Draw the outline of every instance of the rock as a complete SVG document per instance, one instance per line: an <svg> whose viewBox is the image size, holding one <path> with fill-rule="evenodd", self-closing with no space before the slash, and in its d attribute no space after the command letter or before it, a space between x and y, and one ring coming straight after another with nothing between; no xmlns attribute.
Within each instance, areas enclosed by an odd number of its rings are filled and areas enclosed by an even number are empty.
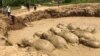
<svg viewBox="0 0 100 56"><path fill-rule="evenodd" d="M53 44L46 40L42 39L39 39L34 42L34 47L38 50L51 51L52 51L56 48L53 46Z"/></svg>
<svg viewBox="0 0 100 56"><path fill-rule="evenodd" d="M67 45L67 43L65 39L57 35L51 34L47 32L45 33L43 33L43 37L51 42L55 47L60 48L68 48Z"/></svg>
<svg viewBox="0 0 100 56"><path fill-rule="evenodd" d="M96 40L97 41L89 40L84 38L80 38L80 42L85 45L93 48L100 48L100 42Z"/></svg>

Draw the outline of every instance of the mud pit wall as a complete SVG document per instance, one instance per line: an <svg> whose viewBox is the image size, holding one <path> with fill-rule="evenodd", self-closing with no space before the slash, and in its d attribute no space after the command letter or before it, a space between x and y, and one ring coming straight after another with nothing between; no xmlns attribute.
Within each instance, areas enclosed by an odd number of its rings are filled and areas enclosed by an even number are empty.
<svg viewBox="0 0 100 56"><path fill-rule="evenodd" d="M62 17L75 16L91 16L100 17L100 8L91 8L93 7L79 8L75 7L74 9L74 7L72 8L62 7L64 8L60 8L58 11L58 8L54 9L47 9L43 11L40 11L34 12L25 16L26 17L20 17L22 16L17 17L20 22L29 22L43 19L50 18L57 18Z"/></svg>
<svg viewBox="0 0 100 56"><path fill-rule="evenodd" d="M27 26L26 23L29 22L30 22L43 19L51 18L55 19L54 18L66 17L75 16L86 16L90 17L88 16L96 17L100 17L100 6L99 8L100 4L98 3L96 4L74 4L63 6L58 7L49 9L36 11L29 14L27 14L23 16L17 16L15 17L16 21L15 19L15 24L13 25L11 25L12 23L11 19L9 18L10 19L6 21L9 21L6 23L10 24L8 26L9 30L12 30L21 29Z"/></svg>
<svg viewBox="0 0 100 56"><path fill-rule="evenodd" d="M75 16L91 16L100 17L100 7L99 6L100 4L95 5L89 4L83 4L85 5L81 4L76 4L72 5L64 6L61 7L49 9L47 9L43 11L37 11L27 15L24 17L21 16L17 17L19 21L26 22L34 21L48 18L57 18L62 17Z"/></svg>
<svg viewBox="0 0 100 56"><path fill-rule="evenodd" d="M36 11L29 14L24 15L20 16L15 16L15 20L16 18L15 23L14 25L10 25L12 24L11 18L7 19L6 20L8 24L8 29L11 30L21 29L27 26L26 23L29 22L30 22L43 19L51 18L55 19L54 18L66 17L75 16L84 16L91 17L89 16L96 17L100 17L100 6L99 8L100 4L99 3L95 4L74 4L63 6L52 8L47 9L43 10Z"/></svg>
<svg viewBox="0 0 100 56"><path fill-rule="evenodd" d="M55 19L54 18L66 17L75 16L84 16L91 17L89 16L94 17L100 17L100 6L99 8L100 4L73 4L71 5L63 6L55 8L47 9L42 11L42 10L37 11L29 14L27 15L21 16L17 16L16 18L17 20L15 21L19 24L17 25L21 24L21 26L24 25L24 27L26 22L30 22L43 19L51 18ZM15 26L11 28L16 28L17 30L17 27ZM20 26L19 28L21 28Z"/></svg>

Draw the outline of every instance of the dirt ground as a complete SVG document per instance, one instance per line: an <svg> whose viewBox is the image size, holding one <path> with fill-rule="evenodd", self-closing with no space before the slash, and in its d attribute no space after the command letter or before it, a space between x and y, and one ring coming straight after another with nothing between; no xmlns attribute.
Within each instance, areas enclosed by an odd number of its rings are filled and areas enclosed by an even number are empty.
<svg viewBox="0 0 100 56"><path fill-rule="evenodd" d="M100 18L98 17L67 17L63 18L51 19L40 20L40 21L31 22L31 25L23 29L19 30L17 30L13 31L13 30L9 32L9 36L11 41L14 43L18 42L19 41L23 38L32 38L32 37L34 33L35 32L39 31L43 31L43 32L48 30L49 28L58 24L58 23L62 23L67 24L71 23L85 25L94 25L97 29L97 34L96 32L95 36L99 41L100 39L100 34L99 36L100 30L100 23L99 25L100 21ZM55 56L100 56L99 52L100 54L100 49L95 49L88 47L84 46L80 44L81 45L76 46L72 46L70 45L69 44L68 49L64 50L60 50L58 49L52 52Z"/></svg>

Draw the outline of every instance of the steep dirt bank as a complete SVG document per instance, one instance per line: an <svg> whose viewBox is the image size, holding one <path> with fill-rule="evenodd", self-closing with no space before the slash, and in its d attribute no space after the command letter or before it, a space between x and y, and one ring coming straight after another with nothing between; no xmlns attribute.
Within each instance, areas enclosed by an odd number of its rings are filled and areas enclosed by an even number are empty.
<svg viewBox="0 0 100 56"><path fill-rule="evenodd" d="M58 6L46 7L47 6L39 7L35 12L33 8L29 11L25 10L20 10L22 9L16 10L15 9L12 13L14 16L15 14L15 20L16 18L15 23L15 25L11 25L9 24L12 24L11 19L4 16L4 18L7 18L5 19L9 25L8 26L10 30L11 28L11 30L14 29L12 30L21 29L27 26L26 23L29 22L35 21L43 19L52 18L52 19L57 18L64 17L79 16L84 16L91 17L89 16L96 17L100 17L100 6L99 8L100 4L100 3L88 3L84 4L85 3L81 4L72 4L56 7Z"/></svg>
<svg viewBox="0 0 100 56"><path fill-rule="evenodd" d="M42 7L38 7L38 8L35 12L33 8L29 11L25 10L17 9L19 10L15 10L11 13L14 15L15 15L16 20L15 21L15 25L10 25L11 24L12 24L10 17L9 20L7 17L5 18L8 24L9 24L9 28L9 29L13 29L13 30L17 29L21 29L27 26L26 23L29 22L30 22L43 19L51 18L55 19L54 18L66 17L77 16L88 16L89 17L90 16L95 17L99 17L100 15L100 6L99 8L100 4L100 3L84 3L86 4L82 3L84 4L72 4L60 6L59 7L57 6L48 7L44 6Z"/></svg>
<svg viewBox="0 0 100 56"><path fill-rule="evenodd" d="M11 29L20 29L24 27L25 27L25 23L39 20L43 19L52 18L52 19L57 18L64 17L79 16L94 17L100 17L100 6L99 8L100 4L98 3L93 3L95 4L89 3L85 4L74 4L61 6L57 7L58 6L50 7L42 7L38 8L37 12L36 10L35 12L32 8L31 11L27 12L29 11L24 12L20 14L15 13L16 21L15 20L15 25L11 26L10 30ZM20 9L19 12L21 12ZM21 26L18 26L19 25Z"/></svg>

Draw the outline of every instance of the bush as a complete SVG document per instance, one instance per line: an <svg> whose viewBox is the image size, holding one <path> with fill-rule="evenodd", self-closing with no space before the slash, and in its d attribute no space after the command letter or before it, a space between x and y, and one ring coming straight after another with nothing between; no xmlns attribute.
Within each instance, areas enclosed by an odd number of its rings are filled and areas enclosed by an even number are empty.
<svg viewBox="0 0 100 56"><path fill-rule="evenodd" d="M13 6L19 6L27 3L27 2L31 4L37 3L41 3L50 2L50 0L4 0L3 2L3 6L8 6L6 5Z"/></svg>
<svg viewBox="0 0 100 56"><path fill-rule="evenodd" d="M44 3L52 2L52 0L3 0L3 6L7 6L8 4L9 6L19 6L23 4L26 4L28 1L30 4L33 4L36 3L36 4L43 4ZM98 3L100 2L100 0L54 0L55 2L58 3L58 1L60 1L61 3L63 2L63 3L95 3L96 1ZM63 1L61 2L61 1ZM1 4L1 3L0 4Z"/></svg>

